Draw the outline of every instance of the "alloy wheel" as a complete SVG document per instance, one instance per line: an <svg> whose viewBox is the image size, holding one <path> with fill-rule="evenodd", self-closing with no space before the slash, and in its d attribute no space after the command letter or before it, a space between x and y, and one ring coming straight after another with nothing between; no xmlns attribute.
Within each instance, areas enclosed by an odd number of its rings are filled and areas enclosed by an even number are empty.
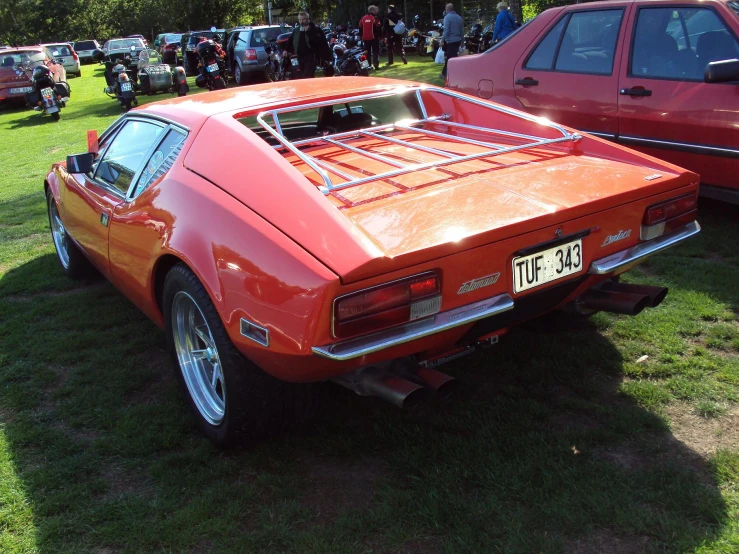
<svg viewBox="0 0 739 554"><path fill-rule="evenodd" d="M184 380L190 395L201 416L212 425L219 425L225 417L226 403L226 385L218 350L209 326L199 306L188 293L181 291L175 295L172 304L172 329L175 349Z"/></svg>
<svg viewBox="0 0 739 554"><path fill-rule="evenodd" d="M68 269L70 261L68 246L68 236L59 215L56 202L51 194L49 197L49 216L53 240L58 257L64 269Z"/></svg>

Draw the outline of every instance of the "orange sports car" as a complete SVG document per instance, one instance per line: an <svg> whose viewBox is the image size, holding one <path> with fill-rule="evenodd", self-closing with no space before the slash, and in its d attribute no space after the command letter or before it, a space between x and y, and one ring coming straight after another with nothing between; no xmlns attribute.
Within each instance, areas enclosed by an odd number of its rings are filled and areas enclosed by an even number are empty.
<svg viewBox="0 0 739 554"><path fill-rule="evenodd" d="M444 88L379 78L343 78L273 83L154 103L125 114L100 136L88 135L90 150L54 165L44 181L53 240L63 269L70 277L81 277L94 267L165 331L181 383L204 433L220 447L267 436L304 417L310 406L307 383L332 380L360 394L378 396L400 406L414 404L430 393L447 394L454 380L436 369L440 364L494 342L511 327L556 309L584 315L600 310L633 315L661 303L667 289L619 283L618 276L642 260L699 232L695 209L699 177L673 165L531 115Z"/></svg>

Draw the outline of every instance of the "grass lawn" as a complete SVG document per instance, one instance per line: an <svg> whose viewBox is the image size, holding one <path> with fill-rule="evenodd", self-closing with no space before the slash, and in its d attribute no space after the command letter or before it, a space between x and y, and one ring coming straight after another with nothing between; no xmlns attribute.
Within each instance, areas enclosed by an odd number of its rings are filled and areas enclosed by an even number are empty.
<svg viewBox="0 0 739 554"><path fill-rule="evenodd" d="M601 314L567 329L548 321L514 331L493 348L445 367L462 381L460 394L450 401L404 412L327 384L314 426L243 452L221 453L201 438L178 393L164 348L164 335L106 282L73 283L61 276L48 229L42 183L51 162L86 149L86 129L104 130L121 112L116 103L103 95L102 69L88 64L81 79L71 79L72 98L59 123L20 109L0 112L0 419L0 553L234 552L359 553L536 553L739 552L739 322L739 209L705 201L699 210L704 232L687 244L657 256L628 274L629 281L668 285L671 291L663 305L633 318ZM411 64L382 70L382 75L423 79L440 85L438 65L411 57Z"/></svg>

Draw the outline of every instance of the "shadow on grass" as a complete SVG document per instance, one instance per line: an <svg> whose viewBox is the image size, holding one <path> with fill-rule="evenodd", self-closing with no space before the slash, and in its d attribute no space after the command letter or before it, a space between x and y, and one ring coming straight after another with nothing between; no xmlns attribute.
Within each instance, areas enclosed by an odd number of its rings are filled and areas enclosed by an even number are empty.
<svg viewBox="0 0 739 554"><path fill-rule="evenodd" d="M425 405L404 413L374 399L359 398L331 384L322 388L319 414L310 430L286 435L243 452L219 453L199 436L179 397L165 353L163 335L107 283L64 289L52 256L44 256L6 273L0 286L0 406L12 467L31 517L9 530L43 553L100 551L315 552L593 552L690 551L718 536L729 517L715 477L702 458L674 438L662 420L619 393L623 361L619 352L590 322L566 330L541 323L517 329L492 350L455 362L444 369L462 380L461 393L452 401ZM52 291L39 286L40 274L56 284Z"/></svg>

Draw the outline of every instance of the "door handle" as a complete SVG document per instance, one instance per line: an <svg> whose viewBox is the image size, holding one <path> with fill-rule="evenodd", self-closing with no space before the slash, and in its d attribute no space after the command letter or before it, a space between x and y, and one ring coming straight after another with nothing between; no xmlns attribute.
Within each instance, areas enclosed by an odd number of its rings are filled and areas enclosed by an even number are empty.
<svg viewBox="0 0 739 554"><path fill-rule="evenodd" d="M641 87L636 88L629 88L621 89L620 92L621 95L637 96L641 96L646 97L652 95L652 91Z"/></svg>
<svg viewBox="0 0 739 554"><path fill-rule="evenodd" d="M538 80L536 80L532 78L526 78L522 79L516 79L515 84L519 85L530 86L534 86L538 85Z"/></svg>

